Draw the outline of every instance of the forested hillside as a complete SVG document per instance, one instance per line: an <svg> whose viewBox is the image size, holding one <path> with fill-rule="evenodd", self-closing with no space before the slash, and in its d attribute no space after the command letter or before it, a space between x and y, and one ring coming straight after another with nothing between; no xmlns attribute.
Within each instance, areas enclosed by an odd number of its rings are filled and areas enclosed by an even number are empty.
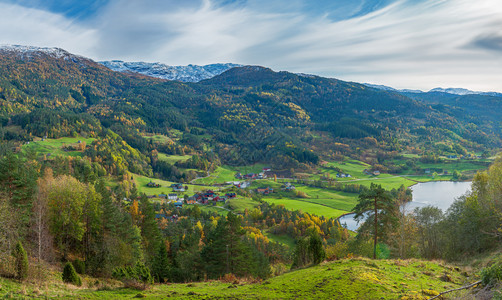
<svg viewBox="0 0 502 300"><path fill-rule="evenodd" d="M340 154L359 154L354 148L393 151L409 147L435 151L438 143L457 144L469 150L478 151L500 145L500 127L488 122L473 122L468 117L458 118L458 109L447 109L440 105L428 105L393 92L376 90L359 84L312 76L303 76L257 67L234 68L209 80L187 84L113 72L90 60L61 51L57 56L46 52L21 52L14 49L3 49L0 56L0 96L3 127L1 133L4 139L29 141L33 136L54 138L78 134L97 136L106 128L116 132L127 142L146 156L150 150L140 134L145 133L169 134L173 128L184 134L177 144L194 152L204 152L210 148L224 163L237 164L256 162L269 162L282 168L301 167L311 163L316 164L319 158ZM488 107L484 106L484 114L490 114ZM371 142L371 138L376 139L378 143Z"/></svg>
<svg viewBox="0 0 502 300"><path fill-rule="evenodd" d="M239 67L198 83L182 83L111 71L88 59L60 49L0 48L0 276L36 284L43 278L57 278L70 285L107 290L119 284L134 290L144 290L156 283L182 283L212 280L230 282L235 286L243 279L276 287L281 281L265 281L274 276L336 260L361 268L361 274L376 284L389 284L404 297L419 289L414 278L429 284L445 281L444 290L481 278L486 291L494 295L500 279L500 264L495 257L480 275L485 263L462 275L459 270L441 275L434 273L447 270L434 263L423 263L431 270L398 278L410 281L408 289L383 269L398 266L417 273L421 263L398 261L376 265L354 258L359 256L386 259L441 259L457 262L474 255L486 255L498 249L501 241L500 158L485 172L474 173L489 166L502 140L499 126L460 114L471 109L489 115L488 106L430 104L395 93L332 79L279 72L256 66ZM406 215L399 206L411 200L410 185L418 182L466 178L474 177L472 192L458 199L446 213L428 206ZM351 232L335 218L349 212L369 215L357 232ZM389 293L361 283L365 289L385 296ZM294 289L277 297L306 294ZM377 277L381 274L388 276L381 282ZM346 272L337 276L358 276ZM361 295L350 290L346 295ZM287 209L282 200L290 200ZM314 270L329 271L322 266Z"/></svg>

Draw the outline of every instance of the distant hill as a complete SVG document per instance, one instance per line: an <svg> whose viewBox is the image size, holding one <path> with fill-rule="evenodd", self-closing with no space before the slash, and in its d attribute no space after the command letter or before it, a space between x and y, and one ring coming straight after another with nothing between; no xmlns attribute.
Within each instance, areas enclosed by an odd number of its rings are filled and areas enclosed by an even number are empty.
<svg viewBox="0 0 502 300"><path fill-rule="evenodd" d="M202 80L211 78L224 72L232 68L241 66L241 65L229 63L219 64L213 64L201 66L196 65L180 66L170 66L165 64L159 63L133 62L126 62L118 60L111 61L100 61L99 63L108 68L115 71L122 72L138 73L144 75L169 80L174 80L184 82L198 82Z"/></svg>
<svg viewBox="0 0 502 300"><path fill-rule="evenodd" d="M402 93L414 93L418 94L423 93L445 93L455 95L481 95L498 97L502 97L502 93L492 92L488 92L474 91L462 88L435 88L430 90L426 92L420 90L406 89L396 89L388 86L372 84L368 83L364 83L364 85L378 89L383 90L394 91Z"/></svg>

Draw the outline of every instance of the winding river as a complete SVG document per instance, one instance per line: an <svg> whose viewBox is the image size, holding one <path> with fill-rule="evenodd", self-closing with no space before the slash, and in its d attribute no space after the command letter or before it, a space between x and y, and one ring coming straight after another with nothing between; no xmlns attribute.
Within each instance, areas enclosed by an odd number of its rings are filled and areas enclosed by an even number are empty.
<svg viewBox="0 0 502 300"><path fill-rule="evenodd" d="M404 205L407 212L411 212L416 208L430 205L435 206L445 211L446 211L456 198L461 196L470 190L471 182L436 181L436 182L419 183L411 187L412 191L412 201ZM358 227L358 223L353 218L354 214L349 214L339 218L340 224L344 225L345 223L349 230L356 230Z"/></svg>

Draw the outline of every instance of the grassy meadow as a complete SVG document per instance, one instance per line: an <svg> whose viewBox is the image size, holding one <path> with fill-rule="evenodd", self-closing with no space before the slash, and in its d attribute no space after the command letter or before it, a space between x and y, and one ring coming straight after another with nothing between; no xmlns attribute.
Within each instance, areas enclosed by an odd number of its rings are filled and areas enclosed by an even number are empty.
<svg viewBox="0 0 502 300"><path fill-rule="evenodd" d="M51 276L41 283L29 282L23 284L9 279L0 278L0 296L6 298L33 298L50 299L54 298L73 299L130 299L134 298L163 299L172 297L178 299L289 299L294 298L309 299L428 299L443 291L459 287L478 280L472 276L468 277L462 270L442 263L417 260L373 260L361 258L353 258L324 263L318 266L288 272L264 281L210 281L182 284L172 284L154 285L144 291L122 288L116 281L95 279L84 277L82 288L60 283L59 272L52 272ZM448 298L457 298L462 292L448 294Z"/></svg>
<svg viewBox="0 0 502 300"><path fill-rule="evenodd" d="M85 142L88 146L95 140L94 138L72 137L63 137L65 138L51 139L47 139L43 140L38 138L28 144L22 146L23 151L28 149L32 151L35 151L40 154L55 156L63 155L64 156L82 156L82 151L65 151L62 146L69 145L77 145L78 141Z"/></svg>

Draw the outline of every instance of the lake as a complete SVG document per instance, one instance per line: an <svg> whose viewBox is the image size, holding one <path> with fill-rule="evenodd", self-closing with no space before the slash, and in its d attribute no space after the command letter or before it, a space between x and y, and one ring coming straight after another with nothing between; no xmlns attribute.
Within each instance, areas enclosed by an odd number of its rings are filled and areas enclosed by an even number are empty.
<svg viewBox="0 0 502 300"><path fill-rule="evenodd" d="M406 212L411 212L418 207L424 207L429 205L437 207L441 209L445 212L454 201L457 198L463 195L470 190L471 182L436 181L436 182L419 183L411 187L412 193L412 201L406 204L405 207ZM358 224L354 219L352 214L343 216L339 220L341 225L346 224L348 229L355 230L358 228Z"/></svg>

